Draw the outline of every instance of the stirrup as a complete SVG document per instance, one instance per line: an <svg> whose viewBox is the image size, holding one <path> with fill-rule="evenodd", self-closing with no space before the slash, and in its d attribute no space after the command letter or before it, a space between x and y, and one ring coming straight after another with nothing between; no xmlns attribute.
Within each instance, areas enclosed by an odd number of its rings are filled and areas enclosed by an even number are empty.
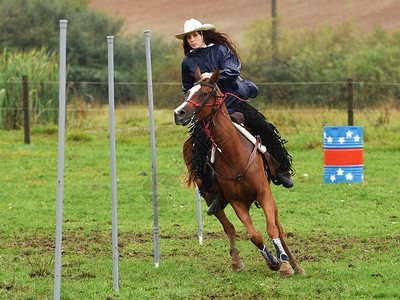
<svg viewBox="0 0 400 300"><path fill-rule="evenodd" d="M210 205L207 210L207 214L210 215L214 215L216 213L217 209L216 209L219 202L219 198L217 195L215 198L214 196L212 203Z"/></svg>

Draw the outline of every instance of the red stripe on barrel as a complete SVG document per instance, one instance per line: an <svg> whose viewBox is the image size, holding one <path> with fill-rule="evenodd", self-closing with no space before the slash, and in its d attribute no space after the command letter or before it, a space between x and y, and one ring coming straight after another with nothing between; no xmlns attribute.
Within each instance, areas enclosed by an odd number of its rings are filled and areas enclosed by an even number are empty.
<svg viewBox="0 0 400 300"><path fill-rule="evenodd" d="M328 166L333 165L362 165L363 163L363 148L350 148L346 149L324 149L324 165Z"/></svg>

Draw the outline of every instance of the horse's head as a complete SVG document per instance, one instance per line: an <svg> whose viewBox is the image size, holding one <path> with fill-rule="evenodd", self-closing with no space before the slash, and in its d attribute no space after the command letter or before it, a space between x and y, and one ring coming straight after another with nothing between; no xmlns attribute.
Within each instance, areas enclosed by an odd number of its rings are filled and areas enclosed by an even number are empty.
<svg viewBox="0 0 400 300"><path fill-rule="evenodd" d="M201 74L200 69L197 67L195 74L196 83L194 85L187 93L187 97L184 103L174 110L174 120L177 125L187 125L194 119L201 117L196 115L200 112L202 112L202 115L208 115L208 111L212 111L216 103L216 99L222 97L217 94L219 91L216 83L218 82L219 76L219 68L217 68L211 77Z"/></svg>

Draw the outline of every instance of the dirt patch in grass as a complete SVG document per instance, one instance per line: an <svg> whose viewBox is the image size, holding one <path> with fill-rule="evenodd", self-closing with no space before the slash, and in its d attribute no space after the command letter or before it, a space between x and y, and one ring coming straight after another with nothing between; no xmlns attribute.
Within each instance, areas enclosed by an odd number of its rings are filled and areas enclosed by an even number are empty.
<svg viewBox="0 0 400 300"><path fill-rule="evenodd" d="M333 261L345 261L347 254L358 251L358 257L362 258L364 254L384 252L389 248L395 249L400 247L400 236L370 237L348 236L331 236L325 232L307 236L299 236L289 231L286 236L287 242L293 253L299 261L310 261L315 262L328 257ZM112 242L111 231L101 230L85 230L82 228L77 230L68 229L63 232L63 253L68 254L72 252L77 253L81 255L93 257L105 255L110 255ZM3 242L2 247L7 248L18 248L26 256L37 254L50 253L54 251L55 245L53 234L42 231L37 231L29 235L7 236L5 232L0 232L0 237ZM149 231L140 233L124 232L120 232L118 238L119 253L120 257L150 257L154 254L149 252L145 245L150 245L151 249L153 242L153 232ZM178 235L160 235L160 239L174 241L178 244L187 244L187 240L197 240L197 235L183 233ZM209 240L225 240L228 246L229 242L228 239L224 233L215 232L205 233L204 239ZM246 233L238 233L238 240L245 240L251 243ZM172 250L170 252L172 257L180 254Z"/></svg>

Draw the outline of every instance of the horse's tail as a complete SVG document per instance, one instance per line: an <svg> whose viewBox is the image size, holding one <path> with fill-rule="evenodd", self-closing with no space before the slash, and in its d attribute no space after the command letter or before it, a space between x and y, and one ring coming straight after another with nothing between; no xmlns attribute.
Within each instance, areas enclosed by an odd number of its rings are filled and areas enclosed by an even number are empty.
<svg viewBox="0 0 400 300"><path fill-rule="evenodd" d="M193 147L192 135L191 137L190 135L185 142L183 146L183 157L188 171L186 176L182 183L187 185L189 187L195 187L195 179L196 175L192 165Z"/></svg>

